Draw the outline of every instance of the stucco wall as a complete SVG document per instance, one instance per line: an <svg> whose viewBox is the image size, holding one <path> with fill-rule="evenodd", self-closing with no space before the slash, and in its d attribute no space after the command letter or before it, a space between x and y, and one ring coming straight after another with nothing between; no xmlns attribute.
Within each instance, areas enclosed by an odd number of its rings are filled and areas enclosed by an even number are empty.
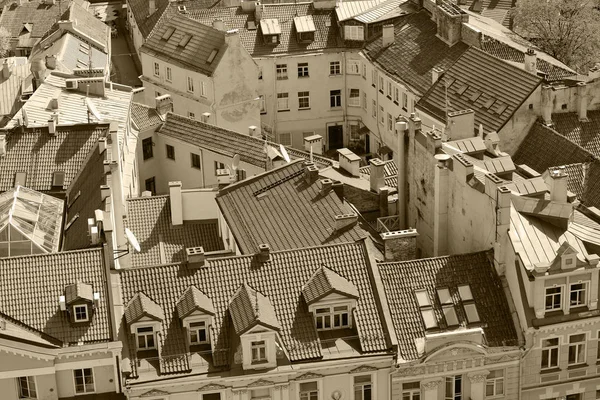
<svg viewBox="0 0 600 400"><path fill-rule="evenodd" d="M58 396L54 374L48 375L38 375L34 377L37 394L36 400L56 400ZM15 400L19 399L19 392L17 378L8 378L4 379L0 379L0 398L8 400Z"/></svg>
<svg viewBox="0 0 600 400"><path fill-rule="evenodd" d="M511 118L499 132L500 144L500 150L514 156L514 154L534 123L538 118L541 113L540 97L541 95L541 86L538 86L530 96L516 111ZM534 109L529 109L531 104Z"/></svg>
<svg viewBox="0 0 600 400"><path fill-rule="evenodd" d="M93 372L95 389L94 393L103 393L116 391L116 382L114 374L114 368L111 364L110 366L101 366L93 368ZM65 397L70 397L75 396L74 375L73 370L56 371L56 379L58 386L58 395L60 398Z"/></svg>

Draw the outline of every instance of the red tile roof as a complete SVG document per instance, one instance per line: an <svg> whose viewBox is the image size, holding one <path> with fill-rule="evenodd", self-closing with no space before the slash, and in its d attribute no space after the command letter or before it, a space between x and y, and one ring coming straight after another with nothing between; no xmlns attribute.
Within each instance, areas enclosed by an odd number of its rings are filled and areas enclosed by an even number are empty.
<svg viewBox="0 0 600 400"><path fill-rule="evenodd" d="M177 303L177 309L179 318L184 318L193 312L197 310L207 314L214 315L215 311L210 298L196 287L191 285L184 293Z"/></svg>
<svg viewBox="0 0 600 400"><path fill-rule="evenodd" d="M139 241L141 248L140 252L131 253L132 266L137 267L180 262L186 259L186 248L202 246L206 252L224 250L224 245L219 232L218 224L216 220L196 222L187 222L180 226L174 227L171 223L171 212L169 195L159 196L131 198L127 200L128 217L126 224Z"/></svg>
<svg viewBox="0 0 600 400"><path fill-rule="evenodd" d="M141 131L146 130L152 128L158 128L163 122L159 115L154 107L150 107L139 103L132 102L131 107L131 116L132 120L137 127Z"/></svg>
<svg viewBox="0 0 600 400"><path fill-rule="evenodd" d="M131 324L137 322L143 317L149 317L158 321L163 321L165 318L164 312L160 306L142 292L139 292L127 303L124 314L127 324Z"/></svg>
<svg viewBox="0 0 600 400"><path fill-rule="evenodd" d="M104 258L102 249L95 249L0 259L0 309L10 317L30 327L61 341L65 344L77 344L80 340L86 343L111 341ZM100 300L92 315L92 322L72 324L67 313L59 310L59 297L65 295L66 287L79 282L92 286L93 292L100 293Z"/></svg>
<svg viewBox="0 0 600 400"><path fill-rule="evenodd" d="M462 305L462 301L457 289L459 285L469 284L481 322L478 326L482 326L488 346L492 347L503 346L518 346L518 338L502 284L494 268L491 252L475 253L440 257L393 263L378 263L378 266L396 334L399 341L399 354L406 360L413 360L420 357L415 340L424 337L426 332L414 291L424 289L428 293L436 318L439 322L440 331L446 331L447 327L441 305L437 297L436 290L444 287L450 290L451 300L461 326L466 326L466 315Z"/></svg>
<svg viewBox="0 0 600 400"><path fill-rule="evenodd" d="M246 332L251 328L257 325L262 325L270 329L278 331L282 328L277 318L275 310L269 298L258 291L254 289L244 282L235 293L230 300L229 305L229 311L236 333L240 335Z"/></svg>
<svg viewBox="0 0 600 400"><path fill-rule="evenodd" d="M20 4L16 2L6 5L0 15L0 25L8 30L11 37L16 38L20 35L24 28L25 23L30 25L30 38L40 38L51 28L54 23L60 19L61 14L69 5L70 1L63 3L59 2L53 3L36 0Z"/></svg>
<svg viewBox="0 0 600 400"><path fill-rule="evenodd" d="M386 335L369 275L369 256L364 242L359 242L292 250L271 252L269 261L261 262L251 255L216 259L208 258L204 268L192 269L185 264L168 265L145 268L136 268L119 271L121 277L123 300L126 304L138 293L142 292L155 301L164 311L166 318L163 322L159 341L161 374L190 371L189 355L184 330L175 311L178 301L184 293L192 285L203 291L214 304L215 314L211 335L213 346L212 364L216 367L223 367L230 364L231 357L237 350L232 339L233 325L229 316L229 302L241 285L247 284L270 300L281 327L280 332L282 343L287 350L292 362L321 358L323 354L313 319L301 294L302 288L318 268L325 263L332 270L350 282L357 288L359 296L354 317L361 353L384 352L388 350ZM134 377L137 372L134 349L131 354Z"/></svg>
<svg viewBox="0 0 600 400"><path fill-rule="evenodd" d="M303 288L302 293L305 300L309 305L317 301L330 294L335 293L354 298L358 298L359 294L355 286L334 271L323 265L313 274L313 275Z"/></svg>
<svg viewBox="0 0 600 400"><path fill-rule="evenodd" d="M156 0L156 11L150 15L149 4L148 0L127 0L128 10L130 10L134 18L142 38L146 39L161 17L169 5L169 0Z"/></svg>
<svg viewBox="0 0 600 400"><path fill-rule="evenodd" d="M325 196L320 193L318 180L310 184L306 183L304 176L305 165L299 160L232 185L221 190L217 196L217 202L243 254L251 254L256 252L259 244L265 243L275 250L305 247L335 243L356 241L369 236L372 230L361 222L339 232L335 231L335 215L355 213L353 207L342 199L331 189Z"/></svg>
<svg viewBox="0 0 600 400"><path fill-rule="evenodd" d="M600 158L600 110L587 111L587 122L580 122L577 113L558 113L552 114L552 121L554 130L574 143L590 152L597 158Z"/></svg>

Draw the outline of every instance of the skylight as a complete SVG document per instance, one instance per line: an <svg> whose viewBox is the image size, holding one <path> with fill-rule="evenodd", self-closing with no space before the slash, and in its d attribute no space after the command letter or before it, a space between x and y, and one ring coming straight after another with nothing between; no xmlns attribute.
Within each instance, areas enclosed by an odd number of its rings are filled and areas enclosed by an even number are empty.
<svg viewBox="0 0 600 400"><path fill-rule="evenodd" d="M174 27L168 27L164 34L162 35L161 39L164 40L169 40L169 39L172 35L174 33L175 29Z"/></svg>
<svg viewBox="0 0 600 400"><path fill-rule="evenodd" d="M438 325L433 309L422 309L421 313L423 320L426 329L432 329L437 327Z"/></svg>
<svg viewBox="0 0 600 400"><path fill-rule="evenodd" d="M485 108L489 109L495 102L496 100L495 98L491 98L485 102L484 107Z"/></svg>
<svg viewBox="0 0 600 400"><path fill-rule="evenodd" d="M457 315L455 309L453 305L445 305L447 306L443 306L443 312L448 326L454 326L458 325L458 320Z"/></svg>
<svg viewBox="0 0 600 400"><path fill-rule="evenodd" d="M464 304L464 307L467 318L467 322L470 323L475 323L480 321L480 318L475 304L471 302L471 303Z"/></svg>
<svg viewBox="0 0 600 400"><path fill-rule="evenodd" d="M217 49L213 49L209 56L207 60L207 63L212 63L212 62L216 56L218 52L218 50Z"/></svg>
<svg viewBox="0 0 600 400"><path fill-rule="evenodd" d="M422 289L423 290L419 290L415 291L415 293L419 307L424 307L431 306L431 303L428 295L426 290Z"/></svg>
<svg viewBox="0 0 600 400"><path fill-rule="evenodd" d="M449 289L447 288L439 288L441 289L437 289L437 292L439 300L442 305L452 304L452 300Z"/></svg>
<svg viewBox="0 0 600 400"><path fill-rule="evenodd" d="M191 35L186 33L182 38L178 44L178 46L183 47L184 47L188 44L192 37Z"/></svg>
<svg viewBox="0 0 600 400"><path fill-rule="evenodd" d="M471 290L469 285L461 285L459 286L458 287L458 291L462 301L466 301L473 300L473 298Z"/></svg>

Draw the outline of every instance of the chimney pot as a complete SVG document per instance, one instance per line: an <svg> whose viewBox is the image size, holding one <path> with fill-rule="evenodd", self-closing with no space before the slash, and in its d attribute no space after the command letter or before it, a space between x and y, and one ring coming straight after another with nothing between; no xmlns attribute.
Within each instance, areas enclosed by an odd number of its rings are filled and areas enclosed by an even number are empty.
<svg viewBox="0 0 600 400"><path fill-rule="evenodd" d="M322 196L326 196L332 188L333 182L331 179L325 178L327 179L322 179L319 181L320 189L320 195Z"/></svg>
<svg viewBox="0 0 600 400"><path fill-rule="evenodd" d="M410 228L406 230L387 232L380 234L384 242L384 253L385 261L406 261L416 259L416 238L418 235L416 229Z"/></svg>
<svg viewBox="0 0 600 400"><path fill-rule="evenodd" d="M524 67L526 71L535 75L537 75L537 56L535 52L532 48L528 48L524 56Z"/></svg>
<svg viewBox="0 0 600 400"><path fill-rule="evenodd" d="M200 268L205 266L206 259L205 258L205 254L204 250L202 246L186 248L186 259L189 267L195 269Z"/></svg>
<svg viewBox="0 0 600 400"><path fill-rule="evenodd" d="M379 193L382 187L386 186L385 181L385 162L378 158L374 158L369 161L371 165L370 170L370 189L375 192Z"/></svg>
<svg viewBox="0 0 600 400"><path fill-rule="evenodd" d="M264 263L270 260L270 246L267 244L259 244L258 249L259 247L258 257L260 262Z"/></svg>
<svg viewBox="0 0 600 400"><path fill-rule="evenodd" d="M335 231L338 232L353 226L358 222L358 215L354 213L348 213L350 214L345 214L335 215L334 220L335 218Z"/></svg>
<svg viewBox="0 0 600 400"><path fill-rule="evenodd" d="M251 127L250 125L248 129L249 135L249 136L253 137L255 136L257 127L253 125Z"/></svg>
<svg viewBox="0 0 600 400"><path fill-rule="evenodd" d="M179 226L183 224L182 193L182 185L181 181L173 181L169 183L170 202L171 214L171 222L173 226Z"/></svg>
<svg viewBox="0 0 600 400"><path fill-rule="evenodd" d="M203 123L208 123L211 113L207 112L205 112L204 114L203 112L201 119Z"/></svg>

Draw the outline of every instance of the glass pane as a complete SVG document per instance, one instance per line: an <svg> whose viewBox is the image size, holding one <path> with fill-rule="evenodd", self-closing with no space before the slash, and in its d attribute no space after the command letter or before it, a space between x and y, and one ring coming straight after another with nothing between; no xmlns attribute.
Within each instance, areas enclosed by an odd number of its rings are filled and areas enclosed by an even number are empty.
<svg viewBox="0 0 600 400"><path fill-rule="evenodd" d="M316 381L312 382L300 383L300 390L301 392L317 390L318 386L317 382Z"/></svg>
<svg viewBox="0 0 600 400"><path fill-rule="evenodd" d="M148 335L146 336L148 345L149 348L153 348L155 346L154 343L154 336L152 335Z"/></svg>

